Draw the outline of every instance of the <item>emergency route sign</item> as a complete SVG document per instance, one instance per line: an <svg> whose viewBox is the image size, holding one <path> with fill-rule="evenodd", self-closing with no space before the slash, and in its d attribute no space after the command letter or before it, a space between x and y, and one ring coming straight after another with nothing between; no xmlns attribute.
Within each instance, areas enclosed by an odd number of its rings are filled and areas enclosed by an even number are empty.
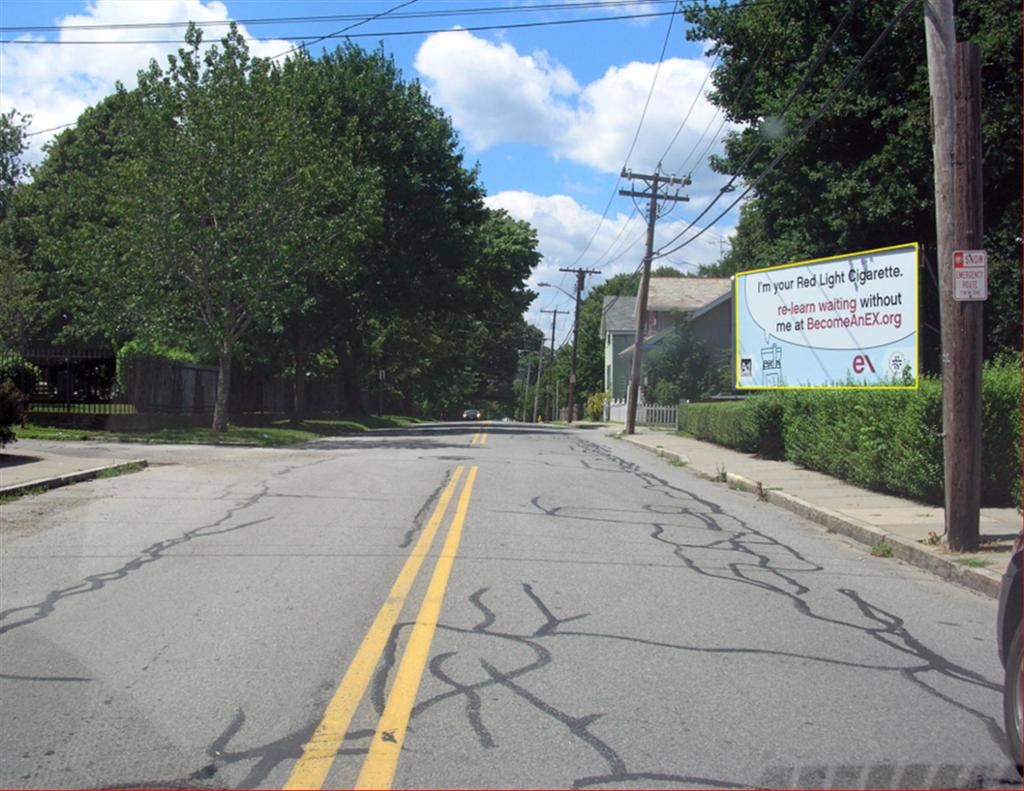
<svg viewBox="0 0 1024 791"><path fill-rule="evenodd" d="M987 254L985 250L959 250L953 252L953 289L955 301L984 301L988 299L987 276Z"/></svg>
<svg viewBox="0 0 1024 791"><path fill-rule="evenodd" d="M735 380L737 389L877 387L915 389L918 381L918 245L914 243L737 273L734 282L735 330Z"/></svg>

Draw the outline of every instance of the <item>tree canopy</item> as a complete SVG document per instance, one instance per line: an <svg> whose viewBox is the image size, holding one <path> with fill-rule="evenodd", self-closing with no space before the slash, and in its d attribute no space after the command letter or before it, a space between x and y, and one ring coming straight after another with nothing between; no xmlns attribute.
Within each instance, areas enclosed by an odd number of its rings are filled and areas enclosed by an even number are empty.
<svg viewBox="0 0 1024 791"><path fill-rule="evenodd" d="M937 360L938 326L929 97L923 27L919 12L908 12L833 101L826 101L903 5L897 0L860 3L845 26L839 27L848 5L815 0L794 0L781 5L691 5L683 12L692 25L688 38L714 42L707 53L719 55L710 98L740 130L727 134L724 154L711 162L717 173L738 175L747 183L757 182L743 208L730 251L719 264L704 271L721 276L747 269L916 241L921 242L927 271L921 277L926 364L934 369ZM956 4L957 38L979 43L982 61L985 244L990 256L991 297L986 312L986 352L1019 348L1021 302L1020 175L1021 161L1021 4L1005 0L964 0ZM815 54L838 29L817 73L800 88ZM822 116L795 145L796 129L821 110ZM793 149L769 172L767 164L791 144Z"/></svg>
<svg viewBox="0 0 1024 791"><path fill-rule="evenodd" d="M43 339L78 338L121 345L133 338L188 350L220 367L215 429L226 425L233 368L290 377L294 390L293 413L302 416L306 381L314 376L339 382L338 411L363 411L367 392L377 389L378 371L385 371L387 403L421 414L452 413L474 398L511 403L518 340L526 331L522 314L532 297L524 281L539 259L532 227L486 208L475 168L466 168L454 128L417 83L405 82L391 58L347 44L315 60L302 53L279 64L253 57L235 26L214 46L205 46L198 28L192 25L178 54L139 73L138 86L119 90L83 114L76 126L57 136L31 182L14 187L19 197L2 237L17 263L38 280L33 289L46 317L35 333Z"/></svg>

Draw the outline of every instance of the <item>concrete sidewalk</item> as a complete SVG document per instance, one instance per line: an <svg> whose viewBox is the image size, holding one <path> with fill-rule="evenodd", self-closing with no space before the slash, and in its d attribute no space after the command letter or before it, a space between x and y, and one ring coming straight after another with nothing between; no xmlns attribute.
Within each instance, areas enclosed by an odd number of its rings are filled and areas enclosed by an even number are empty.
<svg viewBox="0 0 1024 791"><path fill-rule="evenodd" d="M0 495L15 495L22 491L42 488L49 489L97 477L103 472L130 464L146 466L147 462L143 459L128 457L115 459L107 458L94 458L56 453L35 449L17 450L8 445L0 454Z"/></svg>
<svg viewBox="0 0 1024 791"><path fill-rule="evenodd" d="M626 441L684 465L699 476L754 493L762 499L794 512L825 527L873 547L883 542L891 547L891 556L994 597L998 596L1001 578L1011 555L1013 541L1022 529L1021 515L1013 508L982 508L980 528L982 546L979 552L967 554L953 553L933 541L944 533L944 509L888 495L872 492L784 461L770 461L712 444L654 429L638 428L635 435L621 437Z"/></svg>

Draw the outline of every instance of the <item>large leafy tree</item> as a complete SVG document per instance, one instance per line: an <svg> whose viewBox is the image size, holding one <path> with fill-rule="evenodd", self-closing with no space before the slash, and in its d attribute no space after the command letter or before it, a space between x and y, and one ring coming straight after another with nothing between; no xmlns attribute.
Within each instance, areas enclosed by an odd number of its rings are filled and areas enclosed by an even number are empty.
<svg viewBox="0 0 1024 791"><path fill-rule="evenodd" d="M269 375L288 373L294 382L293 412L303 415L306 375L338 376L343 386L339 411L361 411L366 390L375 391L377 370L385 368L388 400L413 412L444 413L475 399L497 402L510 399L523 311L532 297L523 282L538 260L536 236L530 226L485 208L475 170L465 167L453 127L416 83L405 83L389 57L347 46L315 62L302 54L278 66L251 58L234 28L219 46L204 50L198 31L190 30L186 47L163 68L153 63L133 90L122 89L82 115L76 127L59 135L21 203L16 238L41 282L40 292L53 318L46 334L122 343L132 337L185 348L219 364L222 377L214 424L225 425L232 367Z"/></svg>
<svg viewBox="0 0 1024 791"><path fill-rule="evenodd" d="M906 14L833 102L825 101L903 5L899 0L861 1L828 50L820 71L798 92L812 57L837 28L849 4L818 0L792 0L780 6L757 4L688 6L691 39L714 41L710 51L720 56L710 97L740 129L726 137L724 155L711 161L715 170L757 183L743 209L730 253L710 272L720 275L772 264L914 241L922 242L929 272L922 272L922 317L926 327L938 325L935 280L934 221L928 86L923 27L918 10ZM1020 5L1010 0L964 0L956 4L958 38L977 41L982 50L984 171L986 245L992 258L992 297L986 316L988 350L1020 346L1020 233L1021 73ZM794 141L796 128L821 110L822 117L770 173L767 164ZM926 332L927 361L934 367L938 335Z"/></svg>
<svg viewBox="0 0 1024 791"><path fill-rule="evenodd" d="M30 119L13 110L0 115L0 295L0 348L21 348L34 328L42 309L38 296L38 285L33 274L24 263L24 247L19 244L14 217L16 203L26 195L25 178L29 172L22 156L27 149L26 133Z"/></svg>
<svg viewBox="0 0 1024 791"><path fill-rule="evenodd" d="M540 260L535 230L528 224L510 217L505 211L487 211L474 236L475 253L471 263L450 286L460 310L444 310L444 303L435 306L430 298L421 301L421 311L413 321L393 317L370 336L373 340L372 357L386 370L392 395L411 405L416 404L423 411L438 415L452 415L471 405L511 411L515 396L513 387L519 360L518 350L524 348L528 327L521 316L535 295L525 288L525 279Z"/></svg>
<svg viewBox="0 0 1024 791"><path fill-rule="evenodd" d="M318 120L339 135L354 133L359 141L352 154L355 165L373 173L380 187L376 224L366 240L361 258L350 268L339 292L324 292L322 303L335 305L322 335L330 340L336 357L347 411L363 411L362 394L372 360L373 323L387 320L429 322L432 316L465 311L467 294L459 282L477 263L477 231L486 218L476 171L466 168L450 120L436 107L418 83L405 81L393 60L379 50L370 53L348 43L312 63L312 80L324 98Z"/></svg>
<svg viewBox="0 0 1024 791"><path fill-rule="evenodd" d="M166 71L154 63L139 78L138 88L126 96L133 105L130 145L139 155L123 167L124 218L130 232L131 280L144 297L148 319L193 335L196 344L216 354L219 371L213 428L226 429L232 360L238 343L255 325L271 322L304 297L302 275L341 266L356 253L371 224L376 195L373 175L355 166L350 153L356 142L348 130L318 128L308 113L309 101L301 81L288 79L268 61L250 58L246 45L234 25L220 44L203 52L200 29L191 25L186 36L188 47L169 59Z"/></svg>

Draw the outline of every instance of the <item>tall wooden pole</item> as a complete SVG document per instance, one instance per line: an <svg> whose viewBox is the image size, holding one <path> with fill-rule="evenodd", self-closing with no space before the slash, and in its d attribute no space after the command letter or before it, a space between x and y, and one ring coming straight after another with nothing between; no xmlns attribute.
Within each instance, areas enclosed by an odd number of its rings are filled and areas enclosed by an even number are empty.
<svg viewBox="0 0 1024 791"><path fill-rule="evenodd" d="M577 366L577 353L581 299L581 293L584 287L586 274L601 274L599 270L576 268L560 268L561 272L576 273L575 306L573 337L573 343L571 357L571 370L568 389L568 417L567 422L571 424L574 420L575 406L575 390Z"/></svg>
<svg viewBox="0 0 1024 791"><path fill-rule="evenodd" d="M981 306L954 300L953 252L957 249L979 249L982 244L980 154L973 146L980 146L980 96L971 98L971 88L956 88L955 51L955 25L952 0L925 0L925 26L933 135L937 257L939 275L943 396L943 439L946 541L952 550L971 551L978 547L980 509L980 436ZM969 57L963 58L959 70L965 84L971 82ZM977 135L978 143L968 142Z"/></svg>
<svg viewBox="0 0 1024 791"><path fill-rule="evenodd" d="M941 298L947 319L943 318L943 388L945 459L944 467L946 534L949 548L960 551L975 551L979 544L980 526L982 393L981 378L983 355L983 301L956 301L948 291ZM979 250L983 248L980 53L977 44L962 42L956 44L954 59L954 89L955 107L953 173L953 203L954 249L959 250ZM941 260L942 269L952 269L952 259Z"/></svg>
<svg viewBox="0 0 1024 791"><path fill-rule="evenodd" d="M650 174L636 174L624 169L621 174L623 178L643 181L650 187L649 192L630 190L619 190L620 195L636 198L649 198L645 254L643 259L641 280L636 305L636 327L627 397L626 434L635 434L635 428L642 360L642 348L646 326L647 306L651 265L653 257L654 232L658 213L658 200L687 201L689 197L678 195L659 195L659 186L663 184L685 186L690 183L690 179L661 175L657 172Z"/></svg>

